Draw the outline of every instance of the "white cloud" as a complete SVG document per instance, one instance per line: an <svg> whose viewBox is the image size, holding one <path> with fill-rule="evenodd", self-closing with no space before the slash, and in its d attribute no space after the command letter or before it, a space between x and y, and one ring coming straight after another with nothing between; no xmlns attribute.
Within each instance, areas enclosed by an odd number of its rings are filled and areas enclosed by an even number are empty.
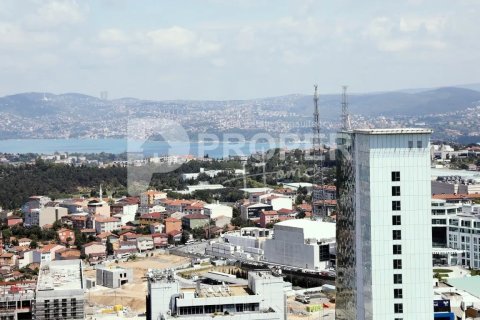
<svg viewBox="0 0 480 320"><path fill-rule="evenodd" d="M0 23L0 46L4 50L22 50L49 46L58 42L57 38L54 34L46 32L37 32L25 30L21 26L6 22L7 23Z"/></svg>
<svg viewBox="0 0 480 320"><path fill-rule="evenodd" d="M395 18L381 16L373 19L364 34L368 39L372 40L380 51L399 52L411 50L430 49L439 50L447 47L447 43L444 37L444 30L446 26L447 20L444 16L432 16L426 17L410 16Z"/></svg>
<svg viewBox="0 0 480 320"><path fill-rule="evenodd" d="M168 28L158 29L146 32L144 36L147 41L146 45L151 45L153 49L160 52L178 54L188 57L203 56L214 54L218 52L222 47L219 43L202 38L197 34L190 30L179 26L175 26Z"/></svg>
<svg viewBox="0 0 480 320"><path fill-rule="evenodd" d="M85 12L88 8L83 4L82 7L76 0L49 0L45 1L42 1L35 12L28 15L26 21L27 25L36 28L52 28L64 25L71 25L76 24L84 20L85 16Z"/></svg>
<svg viewBox="0 0 480 320"><path fill-rule="evenodd" d="M115 28L110 28L108 29L104 29L99 32L98 37L98 41L103 44L110 45L120 45L128 43L130 39L129 38L122 30Z"/></svg>

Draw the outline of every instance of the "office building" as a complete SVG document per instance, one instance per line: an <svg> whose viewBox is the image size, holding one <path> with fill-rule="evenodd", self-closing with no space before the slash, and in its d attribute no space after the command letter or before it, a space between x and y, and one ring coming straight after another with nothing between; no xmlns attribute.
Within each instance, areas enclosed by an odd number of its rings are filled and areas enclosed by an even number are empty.
<svg viewBox="0 0 480 320"><path fill-rule="evenodd" d="M338 154L339 160L338 174L339 202L339 211L337 215L337 271L336 320L383 320L387 319L400 320L431 320L433 316L432 262L431 191L430 160L430 129L367 129L340 133Z"/></svg>
<svg viewBox="0 0 480 320"><path fill-rule="evenodd" d="M335 233L336 227L334 223L301 219L294 219L280 222L274 225L274 236L270 239L265 240L264 249L264 260L270 263L316 271L324 270L333 265L336 247L335 238Z"/></svg>
<svg viewBox="0 0 480 320"><path fill-rule="evenodd" d="M275 276L269 271L252 271L248 273L248 285L205 285L198 282L195 288L180 288L180 284L172 273L163 273L159 271L152 271L148 276L147 319L185 319L208 320L212 319L245 320L286 320L285 304L286 300L284 291L285 283L282 277Z"/></svg>
<svg viewBox="0 0 480 320"><path fill-rule="evenodd" d="M77 259L75 260L66 260L46 262L42 262L40 266L38 277L34 310L32 319L37 320L60 319L84 319L85 315L84 310L84 293L85 289L82 260Z"/></svg>

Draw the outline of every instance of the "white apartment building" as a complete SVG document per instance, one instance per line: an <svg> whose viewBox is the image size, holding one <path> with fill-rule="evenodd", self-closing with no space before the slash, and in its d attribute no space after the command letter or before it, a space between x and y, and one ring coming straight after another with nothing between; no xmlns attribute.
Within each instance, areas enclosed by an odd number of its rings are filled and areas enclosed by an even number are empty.
<svg viewBox="0 0 480 320"><path fill-rule="evenodd" d="M109 217L97 216L94 221L96 233L98 234L106 232L111 232L115 230L117 230L121 228L121 221L118 219L113 217Z"/></svg>
<svg viewBox="0 0 480 320"><path fill-rule="evenodd" d="M208 216L212 219L215 219L222 216L230 218L234 217L233 216L233 208L229 206L215 203L216 204L205 204L203 208L204 211L203 214Z"/></svg>
<svg viewBox="0 0 480 320"><path fill-rule="evenodd" d="M339 209L337 216L337 243L336 320L428 320L433 318L432 259L431 194L430 151L430 140L431 130L414 128L410 129L397 129L366 129L339 133L338 146L338 155L341 162L338 178L338 185L340 190Z"/></svg>
<svg viewBox="0 0 480 320"><path fill-rule="evenodd" d="M64 216L68 216L68 209L61 207L45 207L37 209L31 209L27 211L24 211L24 226L38 226L43 227L48 224L50 225L59 220Z"/></svg>

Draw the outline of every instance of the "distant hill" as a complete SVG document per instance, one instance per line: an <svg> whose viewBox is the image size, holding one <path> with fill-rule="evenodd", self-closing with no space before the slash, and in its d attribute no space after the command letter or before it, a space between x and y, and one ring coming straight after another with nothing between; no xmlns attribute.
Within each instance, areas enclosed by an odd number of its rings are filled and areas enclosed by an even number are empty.
<svg viewBox="0 0 480 320"><path fill-rule="evenodd" d="M466 108L480 103L480 92L469 89L453 87L447 87L414 93L400 92L392 92L369 94L354 94L349 96L349 105L351 113L370 116L381 115L391 116L396 115L415 116L431 114L439 114L447 112L462 110ZM325 95L320 97L321 118L338 118L340 111L340 103L341 99L340 95ZM312 109L312 98L309 96L302 96L291 110L302 113L310 114Z"/></svg>
<svg viewBox="0 0 480 320"><path fill-rule="evenodd" d="M312 114L312 96L296 94L252 100L220 101L150 101L131 98L125 98L107 101L91 96L75 93L68 93L59 95L38 93L21 93L0 98L0 111L19 117L64 116L86 118L98 115L114 117L125 111L124 105L136 112L149 111L164 107L174 103L177 108L183 105L187 105L192 108L198 107L203 108L220 109L226 104L234 105L255 104L271 105L274 110L286 110L306 116ZM414 116L450 112L464 109L480 102L480 92L470 89L455 87L441 88L417 92L393 92L358 94L353 94L349 96L350 111L354 114L359 114L368 116L383 115L390 116L397 115ZM320 110L322 119L328 119L339 118L341 97L339 94L333 95L320 95Z"/></svg>

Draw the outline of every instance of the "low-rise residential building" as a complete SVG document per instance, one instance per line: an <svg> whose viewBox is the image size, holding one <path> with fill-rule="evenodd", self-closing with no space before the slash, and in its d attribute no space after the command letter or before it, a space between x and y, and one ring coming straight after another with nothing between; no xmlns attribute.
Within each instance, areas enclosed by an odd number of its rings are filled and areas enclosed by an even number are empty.
<svg viewBox="0 0 480 320"><path fill-rule="evenodd" d="M60 242L60 243L64 243L73 244L75 241L75 232L72 230L64 228L62 228L57 231L57 235Z"/></svg>
<svg viewBox="0 0 480 320"><path fill-rule="evenodd" d="M102 199L95 199L88 202L87 209L89 214L93 215L106 217L110 217L110 207L107 202L106 202Z"/></svg>
<svg viewBox="0 0 480 320"><path fill-rule="evenodd" d="M205 204L204 206L204 210L203 214L210 217L211 219L215 219L222 216L232 218L233 216L233 208L229 206L216 203L212 204Z"/></svg>
<svg viewBox="0 0 480 320"><path fill-rule="evenodd" d="M156 223L159 223L163 221L166 215L162 212L154 212L152 213L142 214L139 218L139 223L143 225L148 225Z"/></svg>
<svg viewBox="0 0 480 320"><path fill-rule="evenodd" d="M29 247L31 242L32 242L32 240L28 238L21 238L16 241L18 241L18 245L22 247Z"/></svg>
<svg viewBox="0 0 480 320"><path fill-rule="evenodd" d="M15 254L7 252L3 252L5 253L0 254L0 266L12 266L16 265L17 258L19 258Z"/></svg>
<svg viewBox="0 0 480 320"><path fill-rule="evenodd" d="M168 246L168 235L165 233L154 233L152 234L153 244L155 248L162 248Z"/></svg>
<svg viewBox="0 0 480 320"><path fill-rule="evenodd" d="M272 210L288 209L291 210L293 206L293 204L292 199L286 196L276 195L268 195L267 197L263 197L259 200L263 203L272 206Z"/></svg>
<svg viewBox="0 0 480 320"><path fill-rule="evenodd" d="M204 226L209 225L210 220L208 216L203 215L199 214L190 214L192 215L187 215L182 218L182 228L188 230L199 228L203 228Z"/></svg>
<svg viewBox="0 0 480 320"><path fill-rule="evenodd" d="M165 229L165 233L169 234L170 232L175 231L181 231L182 229L182 221L178 219L171 217L164 219Z"/></svg>
<svg viewBox="0 0 480 320"><path fill-rule="evenodd" d="M157 212L163 212L167 211L165 207L165 206L158 204L153 204L151 205L145 206L141 206L138 208L138 212L140 215L149 214Z"/></svg>
<svg viewBox="0 0 480 320"><path fill-rule="evenodd" d="M260 216L261 211L268 211L273 210L273 206L269 204L259 203L245 203L240 206L241 216L242 220L246 221L249 220L259 220Z"/></svg>
<svg viewBox="0 0 480 320"><path fill-rule="evenodd" d="M149 230L151 234L158 233L163 233L165 229L165 226L161 223L153 223L149 225Z"/></svg>
<svg viewBox="0 0 480 320"><path fill-rule="evenodd" d="M97 233L110 232L117 230L121 228L121 224L119 219L111 217L104 217L98 216L96 217L95 218L95 229Z"/></svg>
<svg viewBox="0 0 480 320"><path fill-rule="evenodd" d="M275 223L282 221L291 219L295 219L295 211L286 209L281 209L277 211L273 210L267 211L262 211L260 214L260 218L259 222L261 227L264 228Z"/></svg>
<svg viewBox="0 0 480 320"><path fill-rule="evenodd" d="M65 248L55 252L55 259L51 259L54 260L75 260L80 259L81 255L81 251L76 249L70 248Z"/></svg>
<svg viewBox="0 0 480 320"><path fill-rule="evenodd" d="M50 261L55 260L56 256L56 252L60 251L66 248L65 246L60 244L52 243L53 244L49 244L45 245L41 248L39 250L41 254L41 261L46 261L46 262Z"/></svg>
<svg viewBox="0 0 480 320"><path fill-rule="evenodd" d="M20 225L23 224L23 219L20 217L12 215L7 217L7 225L8 227L12 227L16 225Z"/></svg>
<svg viewBox="0 0 480 320"><path fill-rule="evenodd" d="M203 204L199 204L201 205L193 205L187 206L183 208L183 212L188 215L195 214L202 214L204 213L204 209Z"/></svg>
<svg viewBox="0 0 480 320"><path fill-rule="evenodd" d="M82 254L91 262L97 262L105 259L106 257L106 245L100 242L92 242L85 244L82 248Z"/></svg>
<svg viewBox="0 0 480 320"><path fill-rule="evenodd" d="M137 248L139 252L142 252L154 249L154 243L153 239L151 235L143 235L145 236L141 236L136 239L137 243Z"/></svg>
<svg viewBox="0 0 480 320"><path fill-rule="evenodd" d="M165 199L167 198L167 194L164 192L153 190L149 190L140 194L140 205L142 206L146 206L156 204L158 200Z"/></svg>
<svg viewBox="0 0 480 320"><path fill-rule="evenodd" d="M172 238L172 240L174 243L178 243L181 242L182 236L182 231L181 231L174 230L169 233L168 232L168 236Z"/></svg>

